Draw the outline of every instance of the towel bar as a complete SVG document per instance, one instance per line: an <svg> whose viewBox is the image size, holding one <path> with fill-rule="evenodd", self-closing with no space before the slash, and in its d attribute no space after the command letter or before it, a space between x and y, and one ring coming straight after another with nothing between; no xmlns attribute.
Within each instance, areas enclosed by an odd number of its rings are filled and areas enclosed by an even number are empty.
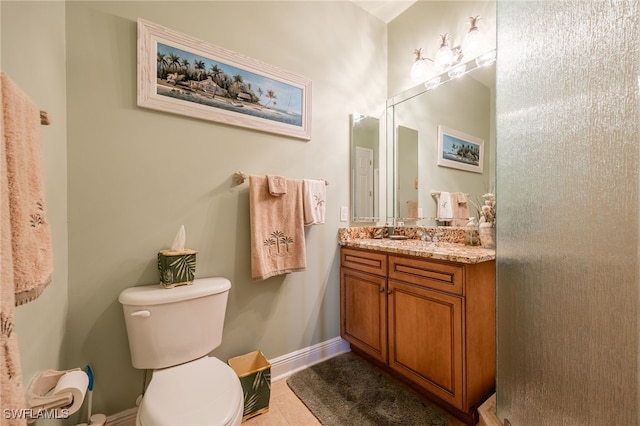
<svg viewBox="0 0 640 426"><path fill-rule="evenodd" d="M440 196L441 192L442 191L439 191L431 190L430 195L433 197L438 198ZM463 193L464 195L468 197L470 195L467 193Z"/></svg>
<svg viewBox="0 0 640 426"><path fill-rule="evenodd" d="M245 182L250 176L242 172L235 172L233 176L234 180L237 185L239 185ZM328 181L327 181L323 179L319 179L319 180L323 180L325 183L325 185L329 185Z"/></svg>
<svg viewBox="0 0 640 426"><path fill-rule="evenodd" d="M41 110L40 113L40 117L41 125L50 125L50 123L51 123L47 112Z"/></svg>

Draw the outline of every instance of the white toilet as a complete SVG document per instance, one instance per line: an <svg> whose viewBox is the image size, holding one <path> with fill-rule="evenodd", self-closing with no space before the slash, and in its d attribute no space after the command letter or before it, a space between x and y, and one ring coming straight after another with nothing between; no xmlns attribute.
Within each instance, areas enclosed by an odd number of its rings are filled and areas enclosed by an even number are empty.
<svg viewBox="0 0 640 426"><path fill-rule="evenodd" d="M166 289L158 285L132 287L124 290L118 298L123 307L133 367L140 369L153 369L153 375L139 406L136 421L136 426L187 425L207 425L224 426L239 425L242 421L244 402L242 386L236 374L226 363L207 355L221 343L223 326L230 283L226 278L212 278L196 279L193 284Z"/></svg>

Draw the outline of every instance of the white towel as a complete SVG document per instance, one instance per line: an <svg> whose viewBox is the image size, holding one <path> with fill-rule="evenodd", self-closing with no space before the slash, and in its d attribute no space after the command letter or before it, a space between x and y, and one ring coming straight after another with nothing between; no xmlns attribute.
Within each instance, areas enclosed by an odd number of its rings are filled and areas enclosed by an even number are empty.
<svg viewBox="0 0 640 426"><path fill-rule="evenodd" d="M322 180L313 180L305 179L303 182L303 194L304 216L304 224L305 226L325 223L326 209L326 182Z"/></svg>
<svg viewBox="0 0 640 426"><path fill-rule="evenodd" d="M438 201L438 218L443 219L449 219L453 218L453 210L451 196L450 192L441 192Z"/></svg>

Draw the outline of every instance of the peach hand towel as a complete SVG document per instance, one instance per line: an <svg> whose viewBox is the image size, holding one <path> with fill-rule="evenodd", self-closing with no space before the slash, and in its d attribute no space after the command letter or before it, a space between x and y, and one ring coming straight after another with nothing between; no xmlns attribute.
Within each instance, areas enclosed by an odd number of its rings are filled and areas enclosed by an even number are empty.
<svg viewBox="0 0 640 426"><path fill-rule="evenodd" d="M322 180L314 180L304 179L303 184L304 226L305 225L325 224L326 208L326 182Z"/></svg>
<svg viewBox="0 0 640 426"><path fill-rule="evenodd" d="M12 250L12 229L10 200L10 188L7 163L7 125L5 116L15 114L14 108L20 109L11 104L12 98L18 95L16 85L2 72L0 78L0 151L0 408L11 410L19 410L25 408L25 400L22 382L22 375L17 337L14 328L15 296L13 255ZM26 419L14 418L1 421L2 425L26 425Z"/></svg>
<svg viewBox="0 0 640 426"><path fill-rule="evenodd" d="M267 175L268 184L269 188L269 193L273 196L278 196L283 195L287 193L287 186L285 177L272 175Z"/></svg>
<svg viewBox="0 0 640 426"><path fill-rule="evenodd" d="M410 219L418 219L418 201L414 200L409 200L406 202L407 206L407 218Z"/></svg>
<svg viewBox="0 0 640 426"><path fill-rule="evenodd" d="M306 254L303 217L303 195L302 180L285 179L286 189L286 194L278 196L272 196L269 192L267 177L257 176L250 176L249 192L250 202L251 258L252 279L263 280L273 276L305 270L306 266Z"/></svg>
<svg viewBox="0 0 640 426"><path fill-rule="evenodd" d="M53 262L50 229L46 214L43 186L42 148L40 138L40 110L20 88L3 73L2 78L2 91L4 138L3 156L6 162L6 176L9 201L12 248L12 258L14 273L15 301L16 305L24 304L38 297L51 280L53 268Z"/></svg>
<svg viewBox="0 0 640 426"><path fill-rule="evenodd" d="M466 193L459 192L451 193L451 202L453 213L453 217L454 219L451 223L452 226L466 226L469 221L469 212Z"/></svg>

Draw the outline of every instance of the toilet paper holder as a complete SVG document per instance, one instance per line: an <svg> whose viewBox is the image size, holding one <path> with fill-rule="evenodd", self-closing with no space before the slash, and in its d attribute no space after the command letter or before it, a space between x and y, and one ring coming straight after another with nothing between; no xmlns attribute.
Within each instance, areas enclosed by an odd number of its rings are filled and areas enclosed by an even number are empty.
<svg viewBox="0 0 640 426"><path fill-rule="evenodd" d="M82 406L89 382L88 376L84 371L78 368L67 370L62 371L50 369L38 372L32 379L27 387L26 396L26 403L31 416L27 423L31 423L41 416L43 412L47 412L50 418L53 411L54 417L65 418L79 410Z"/></svg>

